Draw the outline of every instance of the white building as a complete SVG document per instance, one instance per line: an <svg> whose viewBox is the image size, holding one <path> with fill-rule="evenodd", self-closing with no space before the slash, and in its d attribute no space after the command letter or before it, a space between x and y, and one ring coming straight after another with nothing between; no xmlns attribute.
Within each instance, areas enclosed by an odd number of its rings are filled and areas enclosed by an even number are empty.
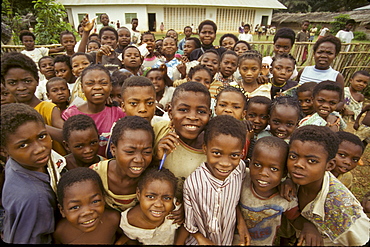
<svg viewBox="0 0 370 247"><path fill-rule="evenodd" d="M137 29L141 31L160 31L159 27L162 21L166 30L172 28L178 31L183 31L183 27L193 25L197 27L201 21L207 19L212 20L217 24L219 32L236 32L242 22L250 24L254 26L258 24L271 25L272 13L273 9L286 9L286 7L277 0L255 0L251 1L241 0L185 0L141 0L137 1L133 0L57 0L64 5L67 11L70 23L76 28L84 16L88 13L90 19L103 13L107 13L111 22L116 23L118 19L121 25L131 28L131 19L136 16L139 20L139 25Z"/></svg>

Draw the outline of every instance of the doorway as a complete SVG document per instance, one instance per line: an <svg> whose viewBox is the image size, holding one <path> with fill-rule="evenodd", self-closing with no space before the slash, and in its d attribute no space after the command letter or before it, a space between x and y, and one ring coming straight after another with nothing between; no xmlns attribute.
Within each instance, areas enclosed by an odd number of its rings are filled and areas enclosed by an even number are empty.
<svg viewBox="0 0 370 247"><path fill-rule="evenodd" d="M269 16L262 16L261 25L263 26L267 26Z"/></svg>
<svg viewBox="0 0 370 247"><path fill-rule="evenodd" d="M156 14L154 13L148 13L148 23L149 31L154 32L156 31Z"/></svg>

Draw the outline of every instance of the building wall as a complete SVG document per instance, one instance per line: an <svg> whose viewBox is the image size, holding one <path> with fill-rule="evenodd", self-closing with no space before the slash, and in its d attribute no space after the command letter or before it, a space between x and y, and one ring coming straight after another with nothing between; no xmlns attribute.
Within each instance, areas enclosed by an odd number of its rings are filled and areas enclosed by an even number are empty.
<svg viewBox="0 0 370 247"><path fill-rule="evenodd" d="M159 31L160 24L164 21L165 30L172 28L178 31L182 32L184 27L193 24L197 28L200 22L206 19L214 21L218 26L218 32L237 32L241 22L252 24L254 26L261 23L262 16L268 16L268 21L267 25L271 24L272 14L272 9L240 8L205 7L203 6L184 7L170 6L143 6L119 5L97 6L91 5L93 6L65 6L68 10L69 20L76 29L79 23L79 14L81 16L87 13L90 19L102 13L107 13L111 21L116 23L118 19L121 25L131 28L131 23L125 23L125 13L137 13L137 17L139 20L139 25L137 29L141 31L146 31L149 29L148 20L148 13L155 13L156 21L156 30Z"/></svg>

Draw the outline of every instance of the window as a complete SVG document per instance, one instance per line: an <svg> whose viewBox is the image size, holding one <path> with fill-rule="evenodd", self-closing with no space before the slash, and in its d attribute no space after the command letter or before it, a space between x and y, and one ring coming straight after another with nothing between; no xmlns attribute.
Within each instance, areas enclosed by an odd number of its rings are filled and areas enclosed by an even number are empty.
<svg viewBox="0 0 370 247"><path fill-rule="evenodd" d="M81 22L86 15L88 13L79 13L78 16L78 23L82 23Z"/></svg>
<svg viewBox="0 0 370 247"><path fill-rule="evenodd" d="M96 17L96 19L95 23L100 24L101 24L100 20L100 16L103 14L107 14L104 12L102 13L95 13Z"/></svg>
<svg viewBox="0 0 370 247"><path fill-rule="evenodd" d="M132 18L137 18L137 13L125 13L125 24L131 24L131 22Z"/></svg>

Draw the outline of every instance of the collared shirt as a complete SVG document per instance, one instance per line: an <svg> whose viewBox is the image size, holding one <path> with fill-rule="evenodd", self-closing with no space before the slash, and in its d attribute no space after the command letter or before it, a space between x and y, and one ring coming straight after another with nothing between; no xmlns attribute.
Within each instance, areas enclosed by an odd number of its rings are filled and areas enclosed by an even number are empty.
<svg viewBox="0 0 370 247"><path fill-rule="evenodd" d="M205 237L211 240L215 245L231 245L232 243L235 228L236 216L236 206L238 205L242 183L245 176L245 172L246 166L242 159L239 164L224 181L215 178L204 163L199 167L185 180L184 189L185 227L190 233L200 232ZM194 245L198 243L191 235L186 241L186 245Z"/></svg>
<svg viewBox="0 0 370 247"><path fill-rule="evenodd" d="M47 244L52 242L51 234L55 231L55 222L56 198L55 194L50 184L51 180L49 174L45 173L28 170L23 167L10 157L5 166L5 175L6 179L3 188L2 201L5 212L3 242L17 244Z"/></svg>
<svg viewBox="0 0 370 247"><path fill-rule="evenodd" d="M327 171L324 176L322 188L314 200L307 204L302 211L301 215L314 224L323 236L325 245L361 246L366 244L369 240L370 223L369 219L363 211L361 205L355 197L340 181L336 179L334 175Z"/></svg>

